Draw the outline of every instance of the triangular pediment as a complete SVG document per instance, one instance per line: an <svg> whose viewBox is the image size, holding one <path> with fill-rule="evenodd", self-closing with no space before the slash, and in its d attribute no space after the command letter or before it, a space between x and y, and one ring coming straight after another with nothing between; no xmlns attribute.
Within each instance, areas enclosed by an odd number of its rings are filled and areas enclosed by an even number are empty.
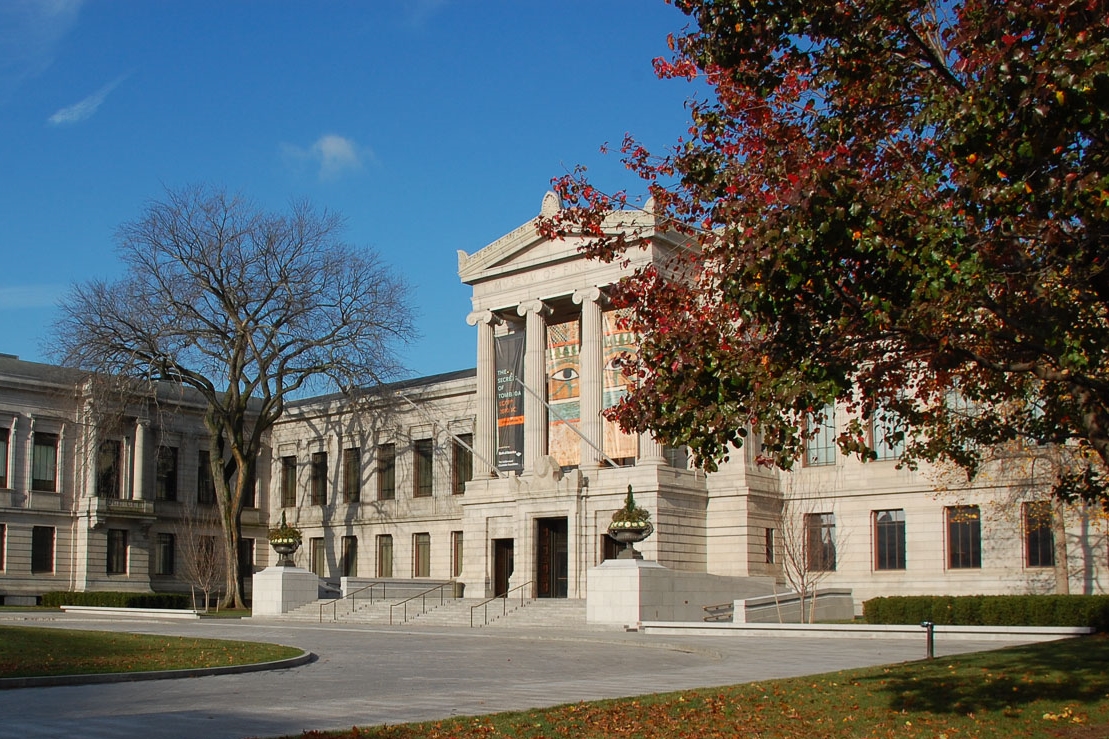
<svg viewBox="0 0 1109 739"><path fill-rule="evenodd" d="M467 285L485 279L533 269L544 265L582 258L578 251L581 240L576 238L564 239L548 239L539 233L538 225L541 218L557 212L558 205L553 193L546 193L541 214L471 255L459 249L458 255L460 279Z"/></svg>

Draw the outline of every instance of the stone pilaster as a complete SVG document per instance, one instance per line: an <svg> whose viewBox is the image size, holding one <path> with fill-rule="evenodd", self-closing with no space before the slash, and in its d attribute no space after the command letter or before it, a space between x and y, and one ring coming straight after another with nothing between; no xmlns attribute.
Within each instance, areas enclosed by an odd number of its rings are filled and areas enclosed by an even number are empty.
<svg viewBox="0 0 1109 739"><path fill-rule="evenodd" d="M145 467L146 467L146 453L148 429L148 422L144 419L138 419L135 426L135 439L133 457L133 488L131 498L136 499L147 499Z"/></svg>
<svg viewBox="0 0 1109 739"><path fill-rule="evenodd" d="M518 314L525 317L526 338L524 368L525 395L524 404L525 421L524 462L526 472L533 472L541 468L541 460L546 457L548 450L548 418L545 404L547 387L546 364L546 318L551 310L539 299L522 302L517 309Z"/></svg>
<svg viewBox="0 0 1109 739"><path fill-rule="evenodd" d="M603 446L603 422L600 414L603 409L603 375L604 365L603 346L602 293L598 287L591 287L573 292L573 301L582 306L581 321L581 343L579 365L579 387L580 419L579 430L582 436L580 455L580 466L583 471L597 470L601 465Z"/></svg>
<svg viewBox="0 0 1109 739"><path fill-rule="evenodd" d="M497 476L492 467L496 459L496 407L495 388L496 378L494 330L500 319L492 311L482 310L470 313L466 319L468 324L477 327L478 332L477 341L476 414L474 430L475 478ZM484 474L477 474L478 470L482 470Z"/></svg>

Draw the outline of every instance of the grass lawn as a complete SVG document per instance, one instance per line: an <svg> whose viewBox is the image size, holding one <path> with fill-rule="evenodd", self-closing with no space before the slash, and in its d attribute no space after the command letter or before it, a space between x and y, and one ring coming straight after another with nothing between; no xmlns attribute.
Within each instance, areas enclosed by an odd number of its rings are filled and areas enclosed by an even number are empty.
<svg viewBox="0 0 1109 739"><path fill-rule="evenodd" d="M249 664L293 657L301 654L302 650L290 647L261 643L130 634L123 633L15 626L0 626L0 677L20 677L181 669Z"/></svg>
<svg viewBox="0 0 1109 739"><path fill-rule="evenodd" d="M600 739L619 737L658 739L749 737L756 739L847 737L886 737L932 739L1055 737L1066 739L1109 738L1109 637L1097 636L990 652L808 677L601 702L572 704L549 709L330 733L309 732L298 736L376 739L490 739L498 737Z"/></svg>

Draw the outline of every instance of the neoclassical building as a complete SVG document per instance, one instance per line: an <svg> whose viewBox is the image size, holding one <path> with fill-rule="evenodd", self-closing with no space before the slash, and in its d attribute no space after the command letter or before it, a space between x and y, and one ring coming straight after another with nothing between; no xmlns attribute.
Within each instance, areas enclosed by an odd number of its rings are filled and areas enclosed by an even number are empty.
<svg viewBox="0 0 1109 739"><path fill-rule="evenodd" d="M1070 507L1059 526L1046 511L1046 490L1014 473L982 477L976 485L947 483L935 472L898 469L896 448L882 449L879 460L865 463L837 454L832 440L848 418L834 412L796 470L787 474L757 465L750 444L710 475L689 467L683 450L664 447L648 435L626 435L600 415L628 390L613 360L636 346L605 299L607 288L631 270L650 263L661 265L687 244L642 212L619 226L634 229L642 244L625 265L586 260L574 239L550 240L540 235L535 218L473 253L459 251L459 278L473 289L470 312L459 311L474 333L477 368L375 388L354 403L339 395L297 400L273 429L243 536L260 542L242 559L262 568L276 559L264 544L265 527L284 516L305 534L296 562L325 578L455 580L466 596L486 597L517 589L535 597L584 598L590 569L618 552L605 528L631 486L637 503L650 511L656 532L638 547L644 556L676 571L771 579L787 590L786 569L799 566L821 587L852 589L857 604L876 595L1054 592L1063 577L1071 593L1103 593L1109 588L1109 557L1103 516ZM0 480L0 590L8 602L58 589L188 589L172 562L182 544L180 520L206 505L200 406L180 396L172 414L130 408L104 430L86 411L78 374L0 357L0 445L6 476ZM548 194L541 208L549 214L558 202Z"/></svg>

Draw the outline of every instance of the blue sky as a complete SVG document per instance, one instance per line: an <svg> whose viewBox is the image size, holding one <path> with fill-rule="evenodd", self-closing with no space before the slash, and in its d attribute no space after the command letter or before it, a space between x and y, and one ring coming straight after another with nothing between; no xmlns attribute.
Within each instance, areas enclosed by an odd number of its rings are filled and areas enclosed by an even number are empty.
<svg viewBox="0 0 1109 739"><path fill-rule="evenodd" d="M404 353L413 376L474 366L474 330L465 324L470 291L458 281L456 250L475 251L536 215L551 178L583 163L602 188L641 191L614 154L599 153L606 141L617 147L626 131L659 148L674 142L686 127L689 85L654 78L651 59L667 54L666 35L685 27L686 17L660 0L529 0L293 1L4 0L0 5L0 337L0 351L32 361L49 361L49 333L57 300L74 282L120 275L113 232L168 188L207 183L245 194L266 208L282 209L295 198L342 213L348 220L347 241L375 249L411 284L421 338Z"/></svg>

